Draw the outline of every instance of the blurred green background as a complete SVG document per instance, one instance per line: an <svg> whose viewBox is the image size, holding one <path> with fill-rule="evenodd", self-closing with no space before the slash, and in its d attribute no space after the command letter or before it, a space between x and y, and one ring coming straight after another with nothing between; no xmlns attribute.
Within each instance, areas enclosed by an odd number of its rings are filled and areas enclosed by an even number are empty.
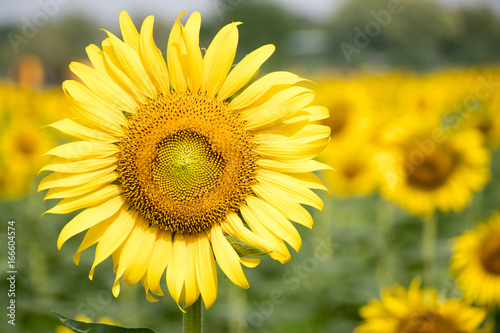
<svg viewBox="0 0 500 333"><path fill-rule="evenodd" d="M26 36L26 19L30 22L48 1L33 2L31 14L14 16L0 24L0 146L0 236L1 256L0 287L3 310L7 301L7 221L16 220L16 327L7 325L4 314L0 324L1 332L54 332L60 323L50 310L72 317L84 314L94 321L105 315L127 327L147 326L159 332L180 332L182 315L168 294L156 303L147 303L141 284L123 288L119 298L115 299L110 292L114 278L110 259L98 266L93 282L87 278L93 259L92 249L85 251L79 266L74 265L72 257L84 235L73 238L59 252L56 247L57 234L73 215L40 215L54 205L53 201L42 202L44 193L35 192L40 177L35 175L42 162L34 158L51 147L68 140L50 131L38 132L38 128L70 115L59 85L72 76L67 67L71 61L81 61L86 58L85 47L92 43L99 45L106 35L100 28L106 28L119 35L118 14L122 9L118 3L113 4L113 11L91 15L65 10L75 5L70 1L58 2L62 14L49 17L30 38ZM430 1L401 1L401 10L370 36L365 30L388 5L388 0L351 0L340 3L319 16L307 12L301 13L278 1L227 0L207 1L203 2L200 45L206 48L217 31L228 22L241 21L239 46L236 61L259 46L270 43L276 45L277 51L261 69L261 75L270 71L287 70L322 82L334 78L338 83L360 75L374 78L392 73L412 77L449 70L481 69L484 77L500 62L500 20L498 10L486 5L446 6ZM370 299L379 295L380 288L398 283L406 286L416 276L421 276L425 269L422 257L422 220L374 192L365 196L338 195L334 190L330 200L324 193L325 207L323 212L314 211L315 227L311 230L297 226L303 239L303 247L285 266L266 257L256 269L245 269L251 288L241 291L220 273L218 298L214 306L205 313L206 332L351 332L359 323L358 309ZM491 179L462 211L451 213L436 213L437 229L434 285L443 296L458 297L460 293L448 271L451 239L494 213L500 206L500 154L491 148ZM177 14L166 2L157 6L158 12L168 13L169 21L158 13L155 24L155 40L160 49L165 50L169 31ZM395 91L385 91L385 99L373 100L377 108L370 107L369 112L383 112ZM146 15L139 9L129 12L138 29ZM449 91L436 86L437 95L447 95ZM186 7L192 8L197 4L186 0ZM346 58L346 50L353 51Z"/></svg>

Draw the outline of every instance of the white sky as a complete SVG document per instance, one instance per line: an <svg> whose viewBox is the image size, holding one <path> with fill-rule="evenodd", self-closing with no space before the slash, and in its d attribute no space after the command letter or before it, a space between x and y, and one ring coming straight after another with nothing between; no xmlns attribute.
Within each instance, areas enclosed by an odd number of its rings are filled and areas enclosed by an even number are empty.
<svg viewBox="0 0 500 333"><path fill-rule="evenodd" d="M19 23L23 24L23 18L30 20L38 13L43 11L43 5L48 6L57 2L57 8L54 12L54 17L76 13L83 13L94 18L107 26L116 24L119 13L123 10L127 10L132 17L144 17L153 14L160 19L173 19L183 10L194 11L200 11L202 16L217 15L217 4L226 4L236 6L243 1L254 1L252 0L126 0L115 1L97 0L0 0L0 26ZM321 19L331 14L347 0L267 0L280 3L295 11L304 15ZM434 0L449 5L467 5L488 4L500 14L500 0Z"/></svg>

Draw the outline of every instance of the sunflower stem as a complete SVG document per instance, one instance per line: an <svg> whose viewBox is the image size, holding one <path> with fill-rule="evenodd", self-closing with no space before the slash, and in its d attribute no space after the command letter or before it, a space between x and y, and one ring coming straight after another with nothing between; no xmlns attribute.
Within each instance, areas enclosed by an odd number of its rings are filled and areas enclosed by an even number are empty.
<svg viewBox="0 0 500 333"><path fill-rule="evenodd" d="M389 286L393 284L394 269L393 271L394 263L394 257L389 245L391 243L389 239L393 226L393 214L392 205L388 205L384 199L378 197L376 209L377 235L377 245L379 254L377 262L377 275L379 283L383 286Z"/></svg>
<svg viewBox="0 0 500 333"><path fill-rule="evenodd" d="M195 303L185 309L186 311L183 316L183 333L199 333L203 332L203 304L202 299L200 296Z"/></svg>
<svg viewBox="0 0 500 333"><path fill-rule="evenodd" d="M437 224L437 220L434 214L432 216L424 218L422 222L423 223L422 238L422 247L423 269L423 279L426 284L430 286L435 285L436 280L436 258Z"/></svg>

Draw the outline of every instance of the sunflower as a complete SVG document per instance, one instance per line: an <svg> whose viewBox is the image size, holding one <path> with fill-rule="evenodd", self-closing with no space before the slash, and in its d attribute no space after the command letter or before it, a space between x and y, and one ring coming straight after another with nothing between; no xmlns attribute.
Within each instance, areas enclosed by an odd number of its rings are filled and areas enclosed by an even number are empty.
<svg viewBox="0 0 500 333"><path fill-rule="evenodd" d="M373 192L378 184L378 175L374 161L374 158L377 148L364 140L355 139L353 140L342 140L334 143L332 141L318 157L318 159L333 167L334 171L327 171L324 173L325 181L333 192L340 195L367 195Z"/></svg>
<svg viewBox="0 0 500 333"><path fill-rule="evenodd" d="M435 289L421 289L419 280L413 280L408 289L398 286L393 289L386 289L381 292L381 300L373 300L361 308L359 312L364 321L356 328L355 333L469 333L490 332L489 328L479 328L485 319L487 314L485 310L471 306L459 299L452 299L444 301L440 300Z"/></svg>
<svg viewBox="0 0 500 333"><path fill-rule="evenodd" d="M382 187L382 193L388 198L408 209L411 213L424 216L432 215L437 209L443 212L462 210L468 203L474 191L478 191L489 179L489 151L482 146L482 140L478 131L444 132L437 128L433 131L425 130L411 131L412 125L407 123L407 130L400 133L401 134L385 152L376 155L376 159L383 182Z"/></svg>
<svg viewBox="0 0 500 333"><path fill-rule="evenodd" d="M454 249L454 253L451 260L450 269L457 277L457 284L463 290L465 298L478 304L485 305L500 305L500 215L497 213L488 220L480 224L476 230L469 231L455 239Z"/></svg>
<svg viewBox="0 0 500 333"><path fill-rule="evenodd" d="M371 106L371 100L370 95L362 81L355 77L350 78L330 80L319 84L317 99L319 104L327 106L330 111L330 117L326 118L322 123L331 128L331 137L333 141L342 140L347 139L366 130L370 124L371 120L367 111Z"/></svg>
<svg viewBox="0 0 500 333"><path fill-rule="evenodd" d="M305 80L289 72L274 72L252 81L262 63L274 52L274 45L265 45L249 54L233 67L238 39L238 22L229 24L218 32L203 56L199 45L200 13L193 13L184 26L176 19L168 40L165 61L152 38L154 16L146 17L139 34L126 12L121 12L120 24L124 42L110 32L100 48L93 44L85 49L94 68L78 63L70 63L70 69L84 82L64 81L63 88L70 102L75 118L58 121L50 126L81 140L60 145L46 153L55 157L40 170L55 171L40 181L39 190L48 190L45 199L63 198L58 204L46 212L62 214L85 208L62 229L58 241L59 248L72 236L88 230L73 260L78 264L81 252L96 243L95 258L88 277L92 278L97 264L112 256L116 277L112 290L116 298L120 291L120 280L130 286L142 281L148 301L157 301L150 293L163 296L160 280L165 270L168 289L176 303L189 307L201 296L207 309L215 302L217 290L216 263L231 281L242 288L250 287L241 266L255 267L260 259L239 257L225 236L230 235L268 252L271 257L285 264L291 257L285 242L298 252L302 240L290 220L310 228L314 222L302 203L322 210L323 202L311 189L326 189L312 171L329 167L313 160L329 140L330 129L317 123L328 116L328 109L312 104L314 92L296 84Z"/></svg>
<svg viewBox="0 0 500 333"><path fill-rule="evenodd" d="M14 117L0 134L0 197L15 197L25 195L28 191L30 185L36 172L35 159L54 144L51 136L43 135L38 131L38 125L29 119L25 119L10 113L9 118Z"/></svg>

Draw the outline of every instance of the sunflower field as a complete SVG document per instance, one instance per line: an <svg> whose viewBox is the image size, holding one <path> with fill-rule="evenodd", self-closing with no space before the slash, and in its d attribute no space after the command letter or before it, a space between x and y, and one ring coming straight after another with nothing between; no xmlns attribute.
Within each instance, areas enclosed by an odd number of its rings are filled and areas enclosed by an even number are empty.
<svg viewBox="0 0 500 333"><path fill-rule="evenodd" d="M100 35L82 34L90 40L76 51L60 47L69 56L63 61L36 49L16 56L0 74L0 291L4 312L0 332L130 332L123 327L140 328L133 332L232 332L477 333L500 331L500 59L471 55L455 41L451 31L473 43L474 38L462 31L457 22L478 22L472 11L462 10L434 21L449 28L434 47L415 37L414 42L429 53L408 52L396 31L404 29L397 17L366 49L358 48L361 57L347 66L339 64L338 57L347 59L345 46L335 47L336 57L313 42L335 30L336 43L348 34L341 23L349 27L368 20L351 9L361 7L359 0L352 0L333 18L320 25L298 19L276 4L233 4L209 20L194 10L168 22L120 10L112 19L121 25ZM418 14L452 12L423 1L403 13L417 22ZM186 326L187 317L203 313L203 328ZM492 19L490 33L500 38L500 18ZM75 20L75 31L88 31L84 23ZM274 33L282 37L275 45L267 39ZM294 31L283 29L295 17ZM485 44L476 52L486 54L491 51ZM269 28L268 34L261 34L260 23ZM313 52L299 51L302 42ZM62 30L48 24L47 31ZM377 62L385 51L384 63Z"/></svg>

